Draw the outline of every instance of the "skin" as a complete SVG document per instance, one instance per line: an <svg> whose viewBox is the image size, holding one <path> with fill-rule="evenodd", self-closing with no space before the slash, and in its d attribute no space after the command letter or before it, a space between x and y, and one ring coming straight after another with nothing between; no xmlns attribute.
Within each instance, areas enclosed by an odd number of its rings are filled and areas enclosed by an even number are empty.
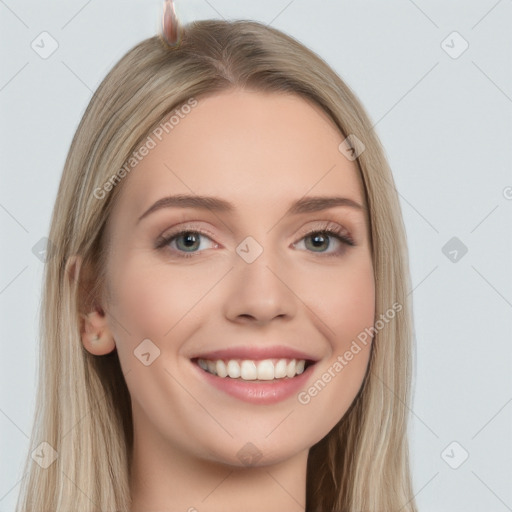
<svg viewBox="0 0 512 512"><path fill-rule="evenodd" d="M343 138L329 117L317 106L296 95L233 90L197 99L200 103L168 133L119 186L123 187L106 226L109 246L106 283L97 307L86 313L82 336L85 348L97 356L117 350L131 396L134 426L134 457L131 469L132 512L167 511L229 512L234 511L303 511L305 507L306 467L309 448L325 436L342 418L361 387L370 355L371 341L307 404L300 404L296 395L271 406L245 403L209 386L195 370L189 358L197 352L247 344L286 345L306 351L318 360L306 388L322 377L364 329L374 323L375 288L366 211L343 206L295 215L284 215L290 203L306 196L344 196L365 206L358 168L337 149ZM215 195L235 204L234 214L191 208L162 208L137 220L157 200L172 194ZM154 247L159 236L183 228L209 231L189 250L183 235L161 250ZM346 230L357 245L348 246L331 236L317 249L311 241L328 220ZM263 253L249 265L234 249L249 235L263 247ZM147 367L133 353L143 339L150 339L161 354ZM236 454L250 441L262 456L254 466L246 466ZM191 259L177 256L181 254L195 252Z"/></svg>

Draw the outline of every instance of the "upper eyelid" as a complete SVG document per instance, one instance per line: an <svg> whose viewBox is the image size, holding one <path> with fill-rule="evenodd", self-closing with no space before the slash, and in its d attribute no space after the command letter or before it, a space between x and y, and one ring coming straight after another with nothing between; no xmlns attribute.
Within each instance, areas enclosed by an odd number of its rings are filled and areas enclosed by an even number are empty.
<svg viewBox="0 0 512 512"><path fill-rule="evenodd" d="M357 240L354 236L352 230L350 230L343 225L336 221L324 219L326 220L322 220L310 221L307 225L300 228L298 238L294 243L301 240L312 232L330 231L331 229L341 231L335 235L331 234L329 236L333 237L334 236L345 237L352 241L354 245L357 245ZM166 239L173 239L181 233L188 231L192 232L196 231L210 239L212 242L217 243L215 239L216 235L209 230L196 224L203 221L198 221L185 221L187 222L180 223L164 231L157 239L159 241L163 241Z"/></svg>
<svg viewBox="0 0 512 512"><path fill-rule="evenodd" d="M352 235L352 230L347 228L344 224L334 220L320 219L315 221L308 221L306 226L301 227L298 231L301 233L307 233L314 230L323 231L332 228L344 230L348 235ZM163 231L160 237L170 236L174 234L177 234L183 231L198 231L211 236L216 236L212 231L199 225L198 224L204 221L183 221L185 222L175 224L174 226L169 227Z"/></svg>

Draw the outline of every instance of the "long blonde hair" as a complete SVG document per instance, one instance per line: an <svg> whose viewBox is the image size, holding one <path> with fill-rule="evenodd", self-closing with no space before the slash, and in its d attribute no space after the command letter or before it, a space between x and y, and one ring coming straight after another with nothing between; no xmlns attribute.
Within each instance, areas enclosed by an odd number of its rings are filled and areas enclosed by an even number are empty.
<svg viewBox="0 0 512 512"><path fill-rule="evenodd" d="M297 94L318 104L333 119L343 136L355 135L366 147L357 159L368 207L376 288L376 320L395 302L403 307L393 320L374 334L371 356L363 385L347 413L322 440L310 449L307 471L307 512L416 511L411 482L407 434L408 408L410 397L413 333L409 288L409 270L404 226L393 178L382 147L366 113L353 92L324 61L293 38L258 22L202 20L185 25L181 45L169 48L160 35L146 39L129 51L106 76L91 100L74 137L65 164L52 217L49 237L52 249L46 262L41 324L41 343L35 417L17 512L128 511L131 505L129 478L133 438L130 398L116 351L100 357L89 354L81 344L79 310L86 299L79 279L70 279L69 258L77 253L101 281L105 251L104 226L123 183L119 183L101 199L93 192L107 183L164 117L191 99L235 87ZM34 462L31 455L45 441L57 452L57 459L46 469Z"/></svg>

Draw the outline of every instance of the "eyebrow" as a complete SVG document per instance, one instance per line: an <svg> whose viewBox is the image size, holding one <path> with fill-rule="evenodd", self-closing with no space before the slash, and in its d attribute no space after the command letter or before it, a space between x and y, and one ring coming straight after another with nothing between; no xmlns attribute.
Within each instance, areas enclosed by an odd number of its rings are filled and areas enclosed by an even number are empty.
<svg viewBox="0 0 512 512"><path fill-rule="evenodd" d="M234 213L235 209L234 205L223 199L211 196L185 195L177 195L165 197L157 201L139 217L137 223L150 214L163 208L169 208L173 207L182 208L190 208L205 209L222 213ZM366 207L355 201L349 198L334 196L311 196L302 198L291 204L285 215L295 215L320 211L339 206L349 207L362 212L366 210Z"/></svg>

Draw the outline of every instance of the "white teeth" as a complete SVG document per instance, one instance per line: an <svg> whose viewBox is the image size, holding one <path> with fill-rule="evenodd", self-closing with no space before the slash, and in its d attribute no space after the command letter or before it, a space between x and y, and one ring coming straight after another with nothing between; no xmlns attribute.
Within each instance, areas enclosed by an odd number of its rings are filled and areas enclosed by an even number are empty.
<svg viewBox="0 0 512 512"><path fill-rule="evenodd" d="M244 360L241 365L241 378L244 380L256 380L258 377L258 373L256 365L254 361Z"/></svg>
<svg viewBox="0 0 512 512"><path fill-rule="evenodd" d="M274 365L271 361L267 360L263 360L258 363L257 368L257 374L259 380L274 380Z"/></svg>
<svg viewBox="0 0 512 512"><path fill-rule="evenodd" d="M224 361L220 360L219 359L216 363L216 372L218 376L223 378L227 376L228 374Z"/></svg>
<svg viewBox="0 0 512 512"><path fill-rule="evenodd" d="M288 365L287 368L287 377L290 378L294 377L296 374L296 362L294 358Z"/></svg>
<svg viewBox="0 0 512 512"><path fill-rule="evenodd" d="M270 381L275 379L292 378L304 372L306 360L284 359L269 359L257 361L249 360L230 360L226 361L222 360L213 360L198 359L197 362L200 367L207 372L222 378L240 379L249 381L254 380Z"/></svg>
<svg viewBox="0 0 512 512"><path fill-rule="evenodd" d="M280 359L276 364L274 367L274 378L282 378L286 377L287 373L287 364L285 359Z"/></svg>
<svg viewBox="0 0 512 512"><path fill-rule="evenodd" d="M235 361L230 360L227 365L227 368L228 374L230 378L239 378L241 375L241 369L239 364Z"/></svg>

